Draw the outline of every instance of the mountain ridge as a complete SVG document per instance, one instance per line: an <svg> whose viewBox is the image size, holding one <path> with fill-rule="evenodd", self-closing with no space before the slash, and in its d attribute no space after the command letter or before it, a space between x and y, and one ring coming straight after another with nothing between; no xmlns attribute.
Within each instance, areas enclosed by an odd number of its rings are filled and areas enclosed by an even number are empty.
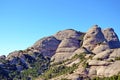
<svg viewBox="0 0 120 80"><path fill-rule="evenodd" d="M108 28L103 30L97 25L93 25L86 33L74 30L75 29L68 29L61 31L60 31L55 34L51 36L45 37L41 39L36 42L30 47L24 50L15 51L10 53L7 57L3 56L0 56L0 68L3 70L8 70L8 72L6 72L7 76L3 75L0 75L0 78L5 78L8 80L17 79L22 79L22 77L27 80L37 77L38 77L38 80L43 79L62 80L62 78L64 78L74 80L82 80L86 79L90 80L95 77L110 77L119 74L120 70L119 65L120 67L120 42L116 33L115 33L113 28ZM46 72L49 72L50 74L49 70L54 70L53 68L58 69L58 74L51 71L51 75ZM15 70L11 69L13 70L7 68L8 64L14 64L10 66L15 66L13 67L9 67L11 68L15 68ZM16 76L11 72L18 72L16 73L20 76ZM34 73L30 72L33 71L37 75L31 75ZM26 74L30 76L25 76L23 77L23 73L24 75ZM8 75L12 73L12 77ZM39 67L38 69L36 66L37 64ZM8 79L5 77L9 77L9 79ZM1 74L3 74L2 71ZM37 76L41 75L40 76L40 77ZM118 66L113 66L116 65ZM64 73L59 73L62 72Z"/></svg>

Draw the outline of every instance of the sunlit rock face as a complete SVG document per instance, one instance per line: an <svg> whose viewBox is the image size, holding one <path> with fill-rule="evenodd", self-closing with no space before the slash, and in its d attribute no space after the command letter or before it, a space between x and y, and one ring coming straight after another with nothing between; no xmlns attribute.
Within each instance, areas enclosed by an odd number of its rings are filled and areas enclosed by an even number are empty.
<svg viewBox="0 0 120 80"><path fill-rule="evenodd" d="M0 56L0 60L3 61L0 63L0 67L6 67L6 65L11 64L10 68L12 68L13 65L17 65L14 68L19 71L22 71L33 67L29 66L38 61L39 64L39 60L43 65L41 69L45 69L47 71L49 64L53 67L55 66L55 67L59 66L64 65L64 67L73 67L77 64L78 67L73 71L64 75L55 77L55 79L49 79L52 80L60 80L65 78L75 80L85 80L86 77L90 79L92 77L102 77L100 76L108 77L119 74L120 70L119 65L120 67L120 42L117 35L112 28L108 28L104 30L101 29L98 25L94 25L85 33L71 29L69 29L57 32L57 33L51 36L45 37L39 40L34 44L30 47L24 50L15 51L10 53L6 58L3 54L3 56ZM4 64L5 61L8 64ZM39 72L43 74L43 71Z"/></svg>
<svg viewBox="0 0 120 80"><path fill-rule="evenodd" d="M55 60L55 62L63 61L64 60L68 59L73 53L73 52L79 48L79 41L75 39L71 38L67 39L62 40L62 41L58 47L55 54L55 55L51 58Z"/></svg>
<svg viewBox="0 0 120 80"><path fill-rule="evenodd" d="M67 39L68 38L79 39L80 37L83 33L81 32L79 32L75 30L71 29L67 29L67 30L60 31L58 32L54 35L56 39L61 40Z"/></svg>
<svg viewBox="0 0 120 80"><path fill-rule="evenodd" d="M107 41L111 49L112 48L120 48L120 42L118 38L118 37L114 31L114 29L110 28L108 28L104 30L103 31L105 38Z"/></svg>
<svg viewBox="0 0 120 80"><path fill-rule="evenodd" d="M49 36L51 37L46 37L39 40L35 43L32 47L40 53L44 55L45 56L52 57L55 53L57 48L61 41L56 39L54 36Z"/></svg>
<svg viewBox="0 0 120 80"><path fill-rule="evenodd" d="M105 39L100 27L97 26L99 25L95 25L90 29L89 29L87 33L85 35L83 41L83 48L84 46L87 50L92 51L97 45L102 43L107 41L105 40L107 39Z"/></svg>

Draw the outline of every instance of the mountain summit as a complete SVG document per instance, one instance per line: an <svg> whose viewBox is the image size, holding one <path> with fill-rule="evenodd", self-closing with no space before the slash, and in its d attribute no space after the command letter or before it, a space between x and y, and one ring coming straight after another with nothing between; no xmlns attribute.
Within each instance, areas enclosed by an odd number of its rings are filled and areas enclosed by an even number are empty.
<svg viewBox="0 0 120 80"><path fill-rule="evenodd" d="M74 30L75 29L69 29L57 32L57 33L51 36L45 37L41 39L36 42L30 47L24 50L15 51L10 53L6 58L3 54L3 56L0 56L0 79L9 80L36 80L87 80L102 80L106 79L117 78L114 80L119 80L120 76L120 67L119 69L120 63L120 42L117 35L112 28L108 28L104 30L99 27L98 25L93 25L86 33Z"/></svg>

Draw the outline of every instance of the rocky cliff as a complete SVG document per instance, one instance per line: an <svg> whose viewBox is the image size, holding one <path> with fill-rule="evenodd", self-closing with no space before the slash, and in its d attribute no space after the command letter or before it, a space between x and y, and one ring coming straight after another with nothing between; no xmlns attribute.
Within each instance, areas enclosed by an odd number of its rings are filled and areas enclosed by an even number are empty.
<svg viewBox="0 0 120 80"><path fill-rule="evenodd" d="M30 47L24 50L15 51L10 53L7 57L3 56L0 56L0 69L4 71L4 70L8 70L8 74L6 71L7 76L4 76L5 72L4 75L1 71L0 79L3 78L8 79L5 77L9 77L9 79L22 79L21 76L24 76L20 74L26 74L30 76L26 77L23 77L27 80L37 77L36 80L42 80L46 79L57 80L64 80L68 79L73 80L86 80L86 79L90 80L96 77L102 78L103 80L103 77L109 77L120 74L120 67L119 69L120 63L120 42L117 35L112 28L108 28L104 30L99 27L98 25L94 25L85 33L71 29L60 31L53 35L48 37L45 37L39 40L34 44ZM15 70L13 69L9 69L6 67L10 65L10 68L14 65ZM16 77L11 71L21 75ZM37 71L36 75L31 75L35 73ZM12 73L11 77L8 75ZM34 66L38 64L38 67Z"/></svg>

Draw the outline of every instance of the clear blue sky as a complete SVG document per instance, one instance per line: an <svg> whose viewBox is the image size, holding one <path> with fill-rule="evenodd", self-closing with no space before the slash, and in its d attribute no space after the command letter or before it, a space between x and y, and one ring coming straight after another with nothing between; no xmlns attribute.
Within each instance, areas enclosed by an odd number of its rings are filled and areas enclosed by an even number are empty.
<svg viewBox="0 0 120 80"><path fill-rule="evenodd" d="M60 30L62 30L70 28L80 31L86 32L92 25L97 24L104 29L105 28L109 27L113 27L116 32L119 36L120 38L120 0L0 0L0 55L4 54L6 55L11 52L15 50L25 49L26 48L30 46L36 41L41 38L45 36L48 36L53 34Z"/></svg>

